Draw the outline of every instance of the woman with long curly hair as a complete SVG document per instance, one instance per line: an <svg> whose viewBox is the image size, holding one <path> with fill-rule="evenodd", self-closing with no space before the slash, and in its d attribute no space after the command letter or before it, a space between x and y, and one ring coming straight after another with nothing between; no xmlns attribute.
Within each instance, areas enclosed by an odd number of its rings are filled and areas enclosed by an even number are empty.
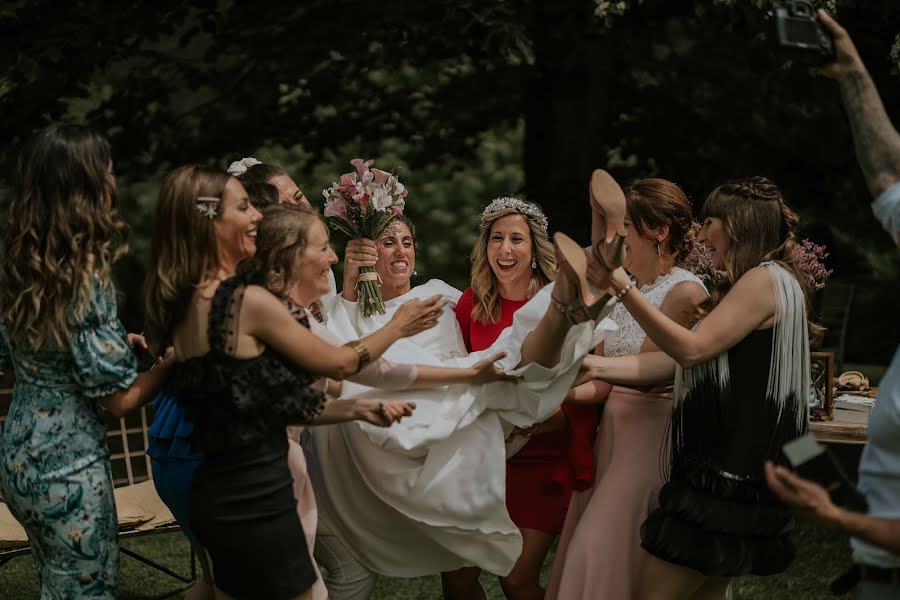
<svg viewBox="0 0 900 600"><path fill-rule="evenodd" d="M104 137L81 126L52 125L37 133L20 157L9 215L8 240L0 269L0 363L11 363L16 376L11 405L0 441L0 490L13 515L22 523L30 539L44 598L115 598L118 579L117 523L102 407L117 417L151 399L166 375L167 364L138 376L129 338L117 317L115 294L110 274L111 264L126 251L125 226L118 214L110 147Z"/></svg>
<svg viewBox="0 0 900 600"><path fill-rule="evenodd" d="M747 574L768 575L784 571L794 558L789 536L793 515L766 487L764 461L784 462L782 444L806 432L808 422L809 344L820 328L807 319L811 293L798 267L797 218L774 183L760 176L721 184L707 198L701 211L702 227L698 240L710 250L713 266L729 275L721 299L691 331L661 312L634 285L623 270L605 264L603 248L592 251L588 271L574 266L585 261L581 249L561 252L570 267L597 285L611 288L660 351L615 358L591 357L589 364L599 379L626 385L643 385L675 380L670 430L671 456L657 508L650 513L641 529L642 546L649 554L639 577L635 597L657 600L723 598L731 578Z"/></svg>

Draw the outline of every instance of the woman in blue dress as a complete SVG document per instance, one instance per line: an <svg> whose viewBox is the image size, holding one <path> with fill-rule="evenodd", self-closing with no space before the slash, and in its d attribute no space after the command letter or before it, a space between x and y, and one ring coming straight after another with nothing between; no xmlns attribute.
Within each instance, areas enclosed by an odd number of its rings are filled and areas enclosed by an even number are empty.
<svg viewBox="0 0 900 600"><path fill-rule="evenodd" d="M116 212L116 192L108 141L83 127L52 125L34 136L20 158L9 216L9 236L0 270L0 366L11 366L16 378L10 409L0 440L0 493L28 534L40 581L42 599L115 598L118 579L117 523L102 407L117 417L151 399L164 380L168 364L138 375L129 337L117 317L115 296L110 276L111 263L125 252L124 225Z"/></svg>

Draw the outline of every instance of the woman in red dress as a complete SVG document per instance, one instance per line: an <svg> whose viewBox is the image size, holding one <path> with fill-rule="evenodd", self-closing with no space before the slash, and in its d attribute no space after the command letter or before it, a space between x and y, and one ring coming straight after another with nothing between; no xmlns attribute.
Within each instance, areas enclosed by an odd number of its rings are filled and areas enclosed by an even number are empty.
<svg viewBox="0 0 900 600"><path fill-rule="evenodd" d="M554 539L561 531L573 489L584 490L590 485L593 467L591 446L597 426L596 409L591 406L565 405L552 418L526 430L515 429L511 435L527 438L527 442L507 463L507 506L511 519L520 529L523 540L522 553L511 572L499 578L506 598L517 600L543 599L544 591L539 582L541 568ZM465 290L456 307L456 316L469 352L487 349L513 321L514 313L545 285L555 279L557 268L553 247L548 238L546 216L536 204L511 197L494 199L482 214L481 233L472 254L471 287ZM444 595L448 599L484 599L484 592L477 580L480 569L473 567L441 575Z"/></svg>

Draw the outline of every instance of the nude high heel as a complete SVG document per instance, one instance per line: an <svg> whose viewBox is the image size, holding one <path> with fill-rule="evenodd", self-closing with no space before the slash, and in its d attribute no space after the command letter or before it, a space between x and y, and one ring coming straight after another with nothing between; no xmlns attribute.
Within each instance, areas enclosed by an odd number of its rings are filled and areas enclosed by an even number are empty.
<svg viewBox="0 0 900 600"><path fill-rule="evenodd" d="M592 230L592 250L596 258L606 267L610 270L622 265L626 257L626 253L624 243L627 233L624 223L626 215L626 200L622 189L609 173L601 169L593 170L589 187L589 197L592 211L602 218L605 226L605 231Z"/></svg>
<svg viewBox="0 0 900 600"><path fill-rule="evenodd" d="M573 324L590 320L597 321L605 317L612 309L615 302L611 302L612 295L593 286L587 279L588 257L585 250L579 246L576 242L564 234L558 232L553 235L554 246L558 268L564 271L567 279L576 286L577 291L574 301L567 306L554 299L553 300Z"/></svg>

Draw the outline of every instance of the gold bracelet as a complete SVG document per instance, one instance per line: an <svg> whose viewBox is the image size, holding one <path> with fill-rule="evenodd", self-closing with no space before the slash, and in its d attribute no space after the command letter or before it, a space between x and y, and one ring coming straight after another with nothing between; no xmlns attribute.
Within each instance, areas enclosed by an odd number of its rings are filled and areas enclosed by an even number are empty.
<svg viewBox="0 0 900 600"><path fill-rule="evenodd" d="M371 356L367 348L360 340L358 340L349 342L344 345L353 349L358 354L358 366L355 373L357 373L367 366L371 361Z"/></svg>

